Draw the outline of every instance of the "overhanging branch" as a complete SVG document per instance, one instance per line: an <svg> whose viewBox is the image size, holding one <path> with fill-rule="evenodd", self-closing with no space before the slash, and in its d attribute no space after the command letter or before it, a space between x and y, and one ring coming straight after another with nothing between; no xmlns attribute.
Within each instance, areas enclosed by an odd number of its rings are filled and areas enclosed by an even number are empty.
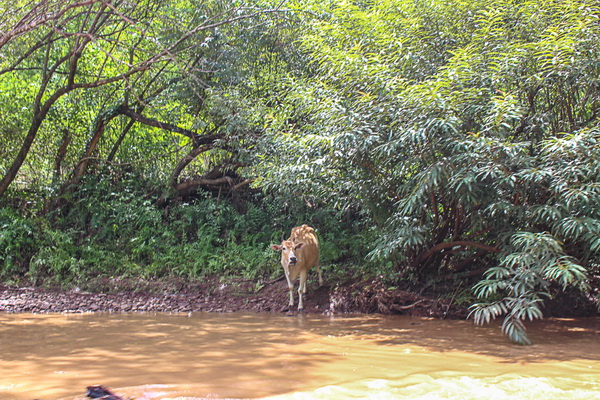
<svg viewBox="0 0 600 400"><path fill-rule="evenodd" d="M126 105L123 105L118 108L120 113L129 117L136 121L145 125L162 129L183 135L192 139L196 146L211 144L224 136L220 134L201 135L193 131L165 122L146 117L134 111Z"/></svg>
<svg viewBox="0 0 600 400"><path fill-rule="evenodd" d="M197 179L184 182L181 183L176 186L176 191L181 192L202 186L213 185L218 185L222 184L227 183L231 185L233 183L233 179L229 176L225 176L220 178L214 179Z"/></svg>

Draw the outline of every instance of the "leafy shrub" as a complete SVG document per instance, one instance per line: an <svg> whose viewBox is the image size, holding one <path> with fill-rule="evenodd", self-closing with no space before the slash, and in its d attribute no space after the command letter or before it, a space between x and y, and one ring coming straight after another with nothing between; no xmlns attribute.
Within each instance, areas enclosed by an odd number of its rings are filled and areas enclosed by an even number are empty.
<svg viewBox="0 0 600 400"><path fill-rule="evenodd" d="M572 287L582 290L588 290L586 269L577 263L575 259L565 254L563 247L557 239L548 233L519 232L512 236L510 250L500 261L500 265L490 268L486 272L486 278L475 285L475 292L478 297L488 299L500 296L502 299L489 303L477 303L472 306L472 314L477 324L489 323L491 319L506 314L501 330L513 341L520 344L530 344L523 321L543 318L543 314L540 306L544 299L550 297L550 287L553 282L560 285L563 290Z"/></svg>
<svg viewBox="0 0 600 400"><path fill-rule="evenodd" d="M64 283L69 283L69 281L81 279L85 267L85 263L77 250L72 237L66 232L54 231L47 229L43 233L43 238L38 241L38 248L34 251L30 261L29 269L26 275L28 279L38 283L43 282L49 277L53 282Z"/></svg>
<svg viewBox="0 0 600 400"><path fill-rule="evenodd" d="M2 278L28 279L35 283L78 284L99 276L131 276L147 278L158 278L172 275L193 278L200 278L212 274L250 278L269 277L280 272L278 257L268 246L287 236L294 223L318 223L322 242L322 264L349 261L360 255L365 245L352 230L339 223L340 215L327 209L311 208L289 201L283 202L258 196L255 201L244 202L238 209L230 201L201 197L188 202L171 204L167 210L156 208L146 190L153 186L133 177L109 176L87 176L76 190L70 193L61 207L54 210L45 218L25 217L7 208L0 211L2 253Z"/></svg>
<svg viewBox="0 0 600 400"><path fill-rule="evenodd" d="M25 273L28 270L29 258L36 246L36 227L32 220L26 218L20 215L14 210L7 208L0 208L0 277L6 278Z"/></svg>

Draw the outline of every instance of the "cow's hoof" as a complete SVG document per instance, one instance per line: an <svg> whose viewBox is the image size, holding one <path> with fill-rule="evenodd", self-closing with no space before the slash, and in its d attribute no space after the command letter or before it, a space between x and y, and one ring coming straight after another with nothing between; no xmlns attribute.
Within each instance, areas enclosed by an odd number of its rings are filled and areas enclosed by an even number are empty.
<svg viewBox="0 0 600 400"><path fill-rule="evenodd" d="M298 311L298 313L304 313L305 309L304 311L304 308L300 308L296 311Z"/></svg>
<svg viewBox="0 0 600 400"><path fill-rule="evenodd" d="M285 306L281 308L280 311L281 313L288 312L290 311L290 307L289 306Z"/></svg>

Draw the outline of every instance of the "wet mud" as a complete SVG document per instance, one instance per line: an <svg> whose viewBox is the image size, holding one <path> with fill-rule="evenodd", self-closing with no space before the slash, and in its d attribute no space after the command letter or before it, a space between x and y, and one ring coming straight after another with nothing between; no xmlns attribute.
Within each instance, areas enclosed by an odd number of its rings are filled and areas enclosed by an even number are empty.
<svg viewBox="0 0 600 400"><path fill-rule="evenodd" d="M296 307L288 308L288 285L283 278L265 282L246 280L232 280L222 283L217 277L199 282L171 281L145 282L114 279L96 283L96 290L82 290L78 288L62 290L39 287L13 287L0 285L0 312L16 313L146 312L184 313L189 312L239 312L296 313ZM305 313L329 314L344 313L373 313L436 317L462 318L466 316L466 310L450 301L421 296L411 292L387 288L380 280L374 279L350 284L323 285L319 287L315 281L309 282L308 292L305 296Z"/></svg>

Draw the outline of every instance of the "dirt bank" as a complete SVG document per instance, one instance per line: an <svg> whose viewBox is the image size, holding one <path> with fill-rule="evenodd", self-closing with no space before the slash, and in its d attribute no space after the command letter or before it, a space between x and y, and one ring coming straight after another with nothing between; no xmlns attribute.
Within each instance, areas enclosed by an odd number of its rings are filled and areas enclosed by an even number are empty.
<svg viewBox="0 0 600 400"><path fill-rule="evenodd" d="M255 312L286 312L288 299L287 283L282 279L266 282L234 279L224 283L216 278L194 283L177 280L152 282L117 279L97 281L95 289L83 291L75 288L68 291L36 287L18 287L0 286L0 312L22 313L137 312L234 312L238 311ZM315 282L309 282L309 289L305 299L305 312L322 314L343 313L377 313L440 317L463 317L467 314L464 309L455 306L449 301L425 297L406 291L386 288L380 280L373 279L352 284L325 285L317 288Z"/></svg>

